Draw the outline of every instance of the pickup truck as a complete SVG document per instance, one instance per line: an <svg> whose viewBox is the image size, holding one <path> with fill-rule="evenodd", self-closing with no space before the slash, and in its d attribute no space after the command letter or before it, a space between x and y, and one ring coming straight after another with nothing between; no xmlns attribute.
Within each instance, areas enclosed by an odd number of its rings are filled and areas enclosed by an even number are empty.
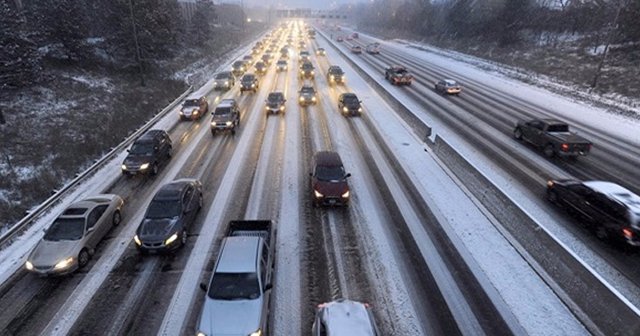
<svg viewBox="0 0 640 336"><path fill-rule="evenodd" d="M214 270L208 285L201 284L201 288L206 292L202 311L198 323L197 335L268 335L268 318L271 307L270 303L275 255L275 229L271 220L237 220L230 222L228 233L222 241L220 250Z"/></svg>
<svg viewBox="0 0 640 336"><path fill-rule="evenodd" d="M392 84L397 85L411 85L413 77L408 71L405 67L396 65L397 66L391 66L385 69L385 79L389 80Z"/></svg>
<svg viewBox="0 0 640 336"><path fill-rule="evenodd" d="M569 130L569 125L558 120L550 119L534 119L529 121L519 121L514 130L514 137L519 140L524 140L542 149L546 157L563 156L575 157L588 155L593 144L584 138Z"/></svg>

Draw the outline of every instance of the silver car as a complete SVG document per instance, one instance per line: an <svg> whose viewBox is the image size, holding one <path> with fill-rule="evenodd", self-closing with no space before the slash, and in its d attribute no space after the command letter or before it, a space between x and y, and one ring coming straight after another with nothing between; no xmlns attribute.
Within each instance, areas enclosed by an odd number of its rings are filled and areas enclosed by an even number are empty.
<svg viewBox="0 0 640 336"><path fill-rule="evenodd" d="M124 202L120 196L112 194L102 194L71 204L45 231L44 236L31 253L27 259L25 267L28 271L43 275L60 275L70 273L86 265L98 244L113 226L117 226L121 221L121 209Z"/></svg>
<svg viewBox="0 0 640 336"><path fill-rule="evenodd" d="M374 321L370 306L368 304L346 299L337 299L339 300L321 304L317 307L316 314L312 328L312 336L331 335L370 336L378 336L380 334Z"/></svg>

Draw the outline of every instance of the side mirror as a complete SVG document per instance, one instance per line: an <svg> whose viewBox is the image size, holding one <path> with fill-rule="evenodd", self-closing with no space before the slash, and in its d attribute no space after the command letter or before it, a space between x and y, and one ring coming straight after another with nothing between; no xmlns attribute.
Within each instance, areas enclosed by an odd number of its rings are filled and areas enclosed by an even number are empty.
<svg viewBox="0 0 640 336"><path fill-rule="evenodd" d="M268 291L272 289L272 283L267 283L265 286L264 291Z"/></svg>
<svg viewBox="0 0 640 336"><path fill-rule="evenodd" d="M201 290L202 290L206 292L207 290L207 284L203 282L201 282L199 286Z"/></svg>
<svg viewBox="0 0 640 336"><path fill-rule="evenodd" d="M90 233L94 231L95 229L95 227L92 227L87 229L87 233Z"/></svg>
<svg viewBox="0 0 640 336"><path fill-rule="evenodd" d="M348 172L345 176L345 178L347 178L351 177L351 174L349 173Z"/></svg>

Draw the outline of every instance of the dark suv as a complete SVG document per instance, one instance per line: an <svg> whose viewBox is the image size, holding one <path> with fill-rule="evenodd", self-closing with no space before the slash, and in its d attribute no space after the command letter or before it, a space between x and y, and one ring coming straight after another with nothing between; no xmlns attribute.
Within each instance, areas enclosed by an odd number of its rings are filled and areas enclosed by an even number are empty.
<svg viewBox="0 0 640 336"><path fill-rule="evenodd" d="M313 170L310 174L311 178L312 196L314 206L327 205L327 206L348 205L350 197L350 191L347 179L352 174L346 174L341 159L338 153L329 151L320 151L314 155Z"/></svg>
<svg viewBox="0 0 640 336"><path fill-rule="evenodd" d="M154 175L158 173L159 166L163 161L168 161L171 156L172 148L172 142L167 132L163 130L150 130L136 140L128 151L129 153L125 159L121 167L122 173L128 176L132 176L138 174L150 174Z"/></svg>
<svg viewBox="0 0 640 336"><path fill-rule="evenodd" d="M250 91L257 92L257 91L259 87L258 78L253 74L246 74L241 78L241 82L240 91L242 93L245 91Z"/></svg>
<svg viewBox="0 0 640 336"><path fill-rule="evenodd" d="M224 131L231 131L232 134L235 134L237 128L240 124L240 111L237 102L233 99L223 99L217 106L214 111L212 115L211 126L211 133L215 136L217 132Z"/></svg>
<svg viewBox="0 0 640 336"><path fill-rule="evenodd" d="M306 61L305 60L300 67L300 78L306 78L313 79L315 74L315 69L311 62Z"/></svg>
<svg viewBox="0 0 640 336"><path fill-rule="evenodd" d="M338 107L341 113L346 115L357 116L362 113L362 109L361 102L358 98L354 93L344 93L339 96L338 103Z"/></svg>
<svg viewBox="0 0 640 336"><path fill-rule="evenodd" d="M640 246L640 197L625 188L611 182L595 181L559 180L550 180L547 184L547 196L548 200L576 215L595 231L596 235L603 240L610 238L622 241L630 246Z"/></svg>
<svg viewBox="0 0 640 336"><path fill-rule="evenodd" d="M197 213L201 209L203 201L201 181L186 178L174 181L161 187L157 192L148 207L144 217L136 232L134 240L139 251L143 253L151 253L172 251L186 244L188 231L195 220Z"/></svg>
<svg viewBox="0 0 640 336"><path fill-rule="evenodd" d="M330 84L334 83L339 84L344 84L344 80L345 78L343 70L338 66L333 65L335 66L330 66L327 73L327 80Z"/></svg>

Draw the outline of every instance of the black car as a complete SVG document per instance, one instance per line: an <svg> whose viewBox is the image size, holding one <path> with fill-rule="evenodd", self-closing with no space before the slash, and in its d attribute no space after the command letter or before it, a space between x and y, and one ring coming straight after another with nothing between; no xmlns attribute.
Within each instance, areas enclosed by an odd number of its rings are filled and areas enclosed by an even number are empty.
<svg viewBox="0 0 640 336"><path fill-rule="evenodd" d="M186 244L188 232L203 204L202 188L201 181L186 178L174 181L161 187L157 192L148 207L144 217L136 232L134 239L137 248L143 253L152 253L172 251Z"/></svg>
<svg viewBox="0 0 640 336"><path fill-rule="evenodd" d="M285 112L285 106L286 100L283 92L271 92L268 96L266 102L266 106L265 108L268 114L274 113Z"/></svg>
<svg viewBox="0 0 640 336"><path fill-rule="evenodd" d="M627 189L611 182L598 181L550 180L547 184L547 199L579 217L582 222L594 230L597 236L602 239L614 238L632 246L640 246L640 197Z"/></svg>
<svg viewBox="0 0 640 336"><path fill-rule="evenodd" d="M251 91L255 93L258 89L259 87L258 78L253 74L246 74L241 78L240 85L240 92L242 93L245 91Z"/></svg>
<svg viewBox="0 0 640 336"><path fill-rule="evenodd" d="M333 65L331 66L330 66L327 72L327 80L330 84L335 83L344 84L345 76L343 71L339 66Z"/></svg>
<svg viewBox="0 0 640 336"><path fill-rule="evenodd" d="M150 174L154 175L158 173L160 164L170 159L172 152L172 142L167 132L163 130L150 130L136 140L128 151L129 153L125 159L121 167L122 173L128 176L132 176L138 174Z"/></svg>
<svg viewBox="0 0 640 336"><path fill-rule="evenodd" d="M313 79L315 74L315 69L311 62L306 61L305 60L300 67L300 78L308 78Z"/></svg>
<svg viewBox="0 0 640 336"><path fill-rule="evenodd" d="M358 98L354 93L344 93L339 96L338 103L338 107L341 113L347 115L356 116L362 114L362 109L361 102Z"/></svg>

